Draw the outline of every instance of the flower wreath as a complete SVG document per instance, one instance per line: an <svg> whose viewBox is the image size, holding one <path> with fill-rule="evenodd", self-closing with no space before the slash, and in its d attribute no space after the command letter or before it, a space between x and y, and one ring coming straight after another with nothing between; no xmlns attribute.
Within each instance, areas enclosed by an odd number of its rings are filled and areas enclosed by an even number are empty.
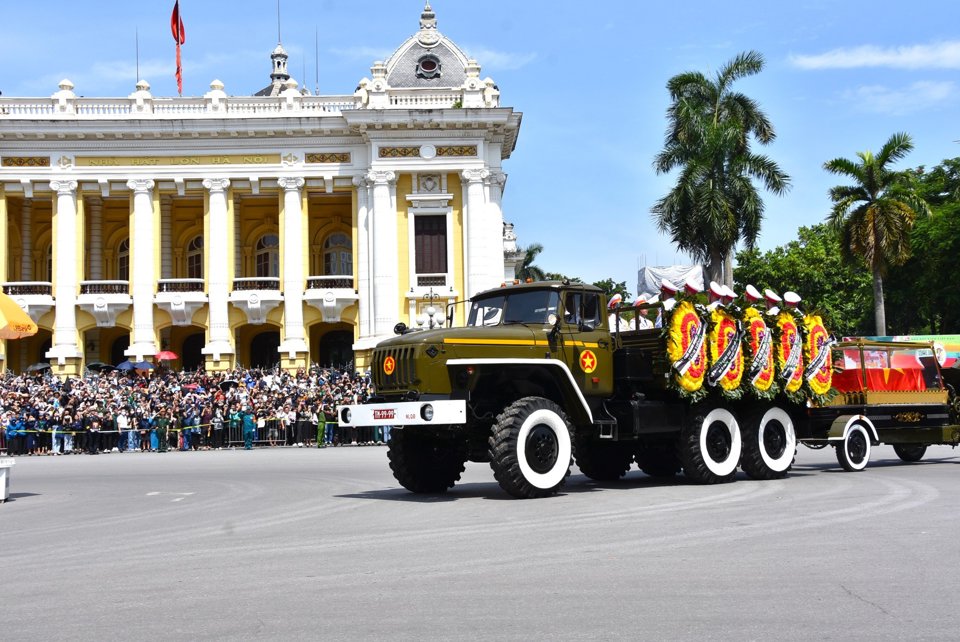
<svg viewBox="0 0 960 642"><path fill-rule="evenodd" d="M681 300L674 307L667 325L667 351L672 371L671 384L682 396L698 398L702 396L702 388L707 365L706 350L706 325L698 313L693 301Z"/></svg>
<svg viewBox="0 0 960 642"><path fill-rule="evenodd" d="M775 378L774 342L771 330L767 325L761 312L756 307L747 307L743 314L742 321L744 330L745 368L745 375L749 383L747 389L753 396L764 399L772 399L779 390Z"/></svg>
<svg viewBox="0 0 960 642"><path fill-rule="evenodd" d="M803 343L797 319L792 313L784 311L778 314L775 322L777 330L775 346L776 350L778 380L787 396L797 401L802 401L802 395L797 395L803 383Z"/></svg>
<svg viewBox="0 0 960 642"><path fill-rule="evenodd" d="M709 387L718 387L726 398L739 398L742 393L740 385L743 374L742 330L737 320L723 307L717 306L710 313L710 329L708 341L708 350L710 366L706 373L706 380Z"/></svg>
<svg viewBox="0 0 960 642"><path fill-rule="evenodd" d="M811 395L816 398L826 396L832 387L832 361L830 357L830 350L833 342L824 325L820 316L813 314L808 314L803 318L802 326L804 330L803 351L803 360L806 365L803 375L804 381Z"/></svg>

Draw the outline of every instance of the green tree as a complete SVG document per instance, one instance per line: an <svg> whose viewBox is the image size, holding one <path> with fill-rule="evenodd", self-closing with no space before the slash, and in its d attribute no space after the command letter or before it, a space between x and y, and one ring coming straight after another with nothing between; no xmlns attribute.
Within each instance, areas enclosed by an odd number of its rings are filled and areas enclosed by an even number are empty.
<svg viewBox="0 0 960 642"><path fill-rule="evenodd" d="M840 246L840 236L834 228L825 224L799 228L796 240L762 253L758 249L744 250L737 253L736 290L741 293L748 283L762 290L769 288L781 294L785 291L792 290L803 296L802 309L821 313L829 330L839 337L869 334L870 323L869 304L871 297L871 281L869 275L844 261Z"/></svg>
<svg viewBox="0 0 960 642"><path fill-rule="evenodd" d="M525 254L524 258L517 270L517 278L524 282L528 278L534 281L539 281L544 280L545 274L542 269L535 265L534 262L539 254L543 251L543 246L537 242L528 246L522 250Z"/></svg>
<svg viewBox="0 0 960 642"><path fill-rule="evenodd" d="M790 188L790 179L771 158L751 152L751 140L766 146L775 139L774 127L756 102L732 87L736 80L759 73L765 64L761 53L750 51L740 54L721 68L712 81L700 72L685 72L671 78L667 83L671 104L667 111L668 123L664 148L655 158L654 167L658 175L680 169L675 186L653 206L652 211L660 231L668 234L679 249L706 264L709 279L732 286L732 253L741 239L747 249L753 248L760 232L764 208L754 180L776 195L783 195Z"/></svg>
<svg viewBox="0 0 960 642"><path fill-rule="evenodd" d="M614 294L619 293L623 296L624 300L630 299L630 295L625 281L617 282L610 278L595 282L591 284L603 290L608 298Z"/></svg>
<svg viewBox="0 0 960 642"><path fill-rule="evenodd" d="M915 176L907 171L893 171L889 165L906 156L913 148L912 140L907 133L895 133L883 146L878 154L867 151L857 153L859 163L842 157L824 163L824 168L831 173L853 179L853 185L835 186L828 191L834 205L828 221L841 232L841 247L845 257L851 261L863 261L871 272L873 280L875 330L878 335L886 335L886 321L883 286L883 278L889 267L902 265L910 256L910 234L918 215L929 213L929 205L920 197Z"/></svg>
<svg viewBox="0 0 960 642"><path fill-rule="evenodd" d="M931 206L931 216L918 219L911 234L911 256L901 268L888 273L884 281L884 292L888 324L897 329L897 334L948 334L960 332L960 290L956 286L957 258L960 254L960 158L947 159L929 171L921 167L911 172L918 184L919 195Z"/></svg>

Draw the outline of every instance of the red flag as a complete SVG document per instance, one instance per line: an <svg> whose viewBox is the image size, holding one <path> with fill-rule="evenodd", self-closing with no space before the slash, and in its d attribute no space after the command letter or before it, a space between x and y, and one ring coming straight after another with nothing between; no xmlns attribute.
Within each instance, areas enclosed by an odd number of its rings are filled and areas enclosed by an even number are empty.
<svg viewBox="0 0 960 642"><path fill-rule="evenodd" d="M180 46L185 43L185 33L183 21L180 16L179 5L179 0L175 0L175 4L173 10L171 18L171 26L172 34L176 44L176 71L175 75L177 82L178 94L182 96L182 71Z"/></svg>

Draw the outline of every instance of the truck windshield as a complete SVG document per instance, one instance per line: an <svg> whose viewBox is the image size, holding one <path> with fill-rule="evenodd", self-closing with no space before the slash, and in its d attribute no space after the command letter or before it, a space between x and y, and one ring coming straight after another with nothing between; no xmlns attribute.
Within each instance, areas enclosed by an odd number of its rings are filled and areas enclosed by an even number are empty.
<svg viewBox="0 0 960 642"><path fill-rule="evenodd" d="M497 294L472 301L467 326L490 326L513 323L548 324L555 320L559 301L558 292L553 290L531 290L533 291L512 292L508 294Z"/></svg>

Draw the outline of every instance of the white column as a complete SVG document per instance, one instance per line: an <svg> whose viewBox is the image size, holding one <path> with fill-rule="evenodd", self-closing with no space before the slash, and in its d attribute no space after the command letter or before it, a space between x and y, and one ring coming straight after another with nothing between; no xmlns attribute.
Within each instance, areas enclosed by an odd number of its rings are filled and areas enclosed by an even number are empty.
<svg viewBox="0 0 960 642"><path fill-rule="evenodd" d="M465 269L467 288L466 296L469 297L487 288L496 286L500 283L491 283L488 275L490 268L486 263L490 258L488 224L488 213L486 207L483 182L490 173L484 169L471 169L462 171L462 178L467 182L465 194L466 225L468 230L466 262Z"/></svg>
<svg viewBox="0 0 960 642"><path fill-rule="evenodd" d="M373 264L372 275L374 306L374 334L378 336L391 334L393 328L399 319L400 312L398 308L398 279L397 216L391 196L391 184L396 181L396 174L391 171L370 171L366 176L373 184L372 232L373 236L372 251Z"/></svg>
<svg viewBox="0 0 960 642"><path fill-rule="evenodd" d="M22 251L21 262L21 281L33 281L33 268L32 223L32 199L24 198L22 206L21 215Z"/></svg>
<svg viewBox="0 0 960 642"><path fill-rule="evenodd" d="M168 195L163 195L160 200L160 212L161 218L160 222L161 246L161 278L168 279L173 278L172 253L173 255L171 233L172 235L172 198Z"/></svg>
<svg viewBox="0 0 960 642"><path fill-rule="evenodd" d="M89 249L89 278L94 281L99 280L103 280L103 258L102 235L102 199L97 196L89 198L88 206L90 226Z"/></svg>
<svg viewBox="0 0 960 642"><path fill-rule="evenodd" d="M55 271L55 314L52 346L45 356L49 359L56 358L62 364L65 358L82 358L77 343L76 310L78 276L76 267L77 259L77 208L76 193L78 182L70 180L56 180L50 182L50 188L57 193L56 210L57 229Z"/></svg>
<svg viewBox="0 0 960 642"><path fill-rule="evenodd" d="M365 337L373 335L372 320L373 307L372 290L370 279L372 253L369 246L371 242L370 227L369 191L368 180L364 177L354 177L353 184L357 189L358 212L357 217L357 286L359 314L358 313L359 337Z"/></svg>
<svg viewBox="0 0 960 642"><path fill-rule="evenodd" d="M234 350L230 334L228 304L229 289L228 276L228 244L234 236L228 228L227 188L231 185L228 178L205 179L202 184L209 192L209 226L206 250L208 254L209 329L209 343L200 351L204 354L211 354L215 360L220 360L222 354L233 354Z"/></svg>
<svg viewBox="0 0 960 642"><path fill-rule="evenodd" d="M133 330L130 347L123 353L139 361L157 352L156 341L154 330L154 297L156 289L153 195L155 183L152 179L132 179L127 182L127 187L134 192L133 209L132 241L130 255L130 278L133 303Z"/></svg>
<svg viewBox="0 0 960 642"><path fill-rule="evenodd" d="M301 190L306 181L301 177L280 177L277 184L284 190L283 238L284 258L283 286L284 302L284 340L278 348L278 352L287 353L292 360L297 354L307 352L303 322L303 297L305 282L303 260L303 242L302 223L303 219Z"/></svg>
<svg viewBox="0 0 960 642"><path fill-rule="evenodd" d="M489 266L490 272L487 277L497 282L492 287L498 286L504 273L504 225L502 209L502 197L503 187L506 181L506 173L492 171L487 179L488 191L489 235L491 239L495 238L496 242L491 243L490 249Z"/></svg>

